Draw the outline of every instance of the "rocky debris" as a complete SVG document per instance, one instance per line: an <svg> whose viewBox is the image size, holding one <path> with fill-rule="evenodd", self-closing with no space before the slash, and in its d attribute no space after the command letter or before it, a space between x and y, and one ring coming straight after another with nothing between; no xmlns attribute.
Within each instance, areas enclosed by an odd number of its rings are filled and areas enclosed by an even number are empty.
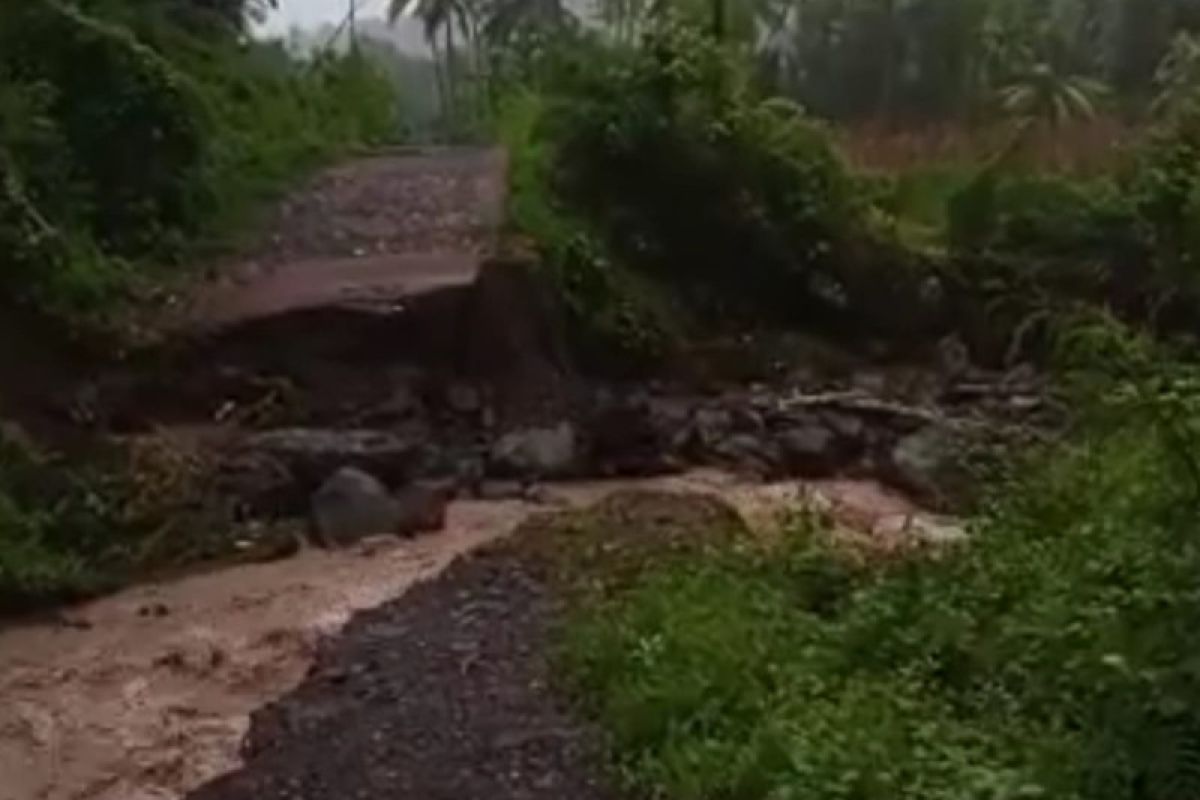
<svg viewBox="0 0 1200 800"><path fill-rule="evenodd" d="M330 474L343 466L351 466L377 476L391 485L401 485L419 473L427 456L426 444L420 431L408 432L361 429L344 430L328 429L288 428L249 435L240 444L241 451L271 458L287 468L296 484L309 490Z"/></svg>
<svg viewBox="0 0 1200 800"><path fill-rule="evenodd" d="M414 483L397 491L394 496L398 517L393 531L402 535L409 535L442 530L445 526L447 505L452 496L452 488L445 486L437 486L419 483Z"/></svg>
<svg viewBox="0 0 1200 800"><path fill-rule="evenodd" d="M333 474L313 496L311 503L312 530L319 543L327 547L337 547L349 545L367 536L386 533L408 535L444 528L448 494L439 489L417 484L407 486L393 495L376 477L353 467L344 467Z"/></svg>
<svg viewBox="0 0 1200 800"><path fill-rule="evenodd" d="M788 472L803 477L818 477L831 474L844 465L839 458L838 436L832 429L815 422L777 432L773 437L779 448L783 465Z"/></svg>
<svg viewBox="0 0 1200 800"><path fill-rule="evenodd" d="M548 477L563 477L576 473L580 467L579 458L580 454L575 426L569 422L564 421L553 427L523 429L504 434L495 442L491 450L491 468L501 475Z"/></svg>
<svg viewBox="0 0 1200 800"><path fill-rule="evenodd" d="M966 431L947 422L927 426L898 440L890 452L889 473L888 477L904 489L924 500L940 507L949 505L966 490L970 482L967 466L971 452L977 443Z"/></svg>
<svg viewBox="0 0 1200 800"><path fill-rule="evenodd" d="M688 399L648 397L641 392L625 397L604 396L588 420L586 429L590 439L589 460L594 471L601 475L644 476L676 473L682 468L683 462L677 455L686 443L692 407Z"/></svg>
<svg viewBox="0 0 1200 800"><path fill-rule="evenodd" d="M372 476L358 469L348 467L339 470L321 486L312 499L311 516L314 535L319 543L327 547L346 546L366 536L394 531L400 519L399 505L382 483Z"/></svg>

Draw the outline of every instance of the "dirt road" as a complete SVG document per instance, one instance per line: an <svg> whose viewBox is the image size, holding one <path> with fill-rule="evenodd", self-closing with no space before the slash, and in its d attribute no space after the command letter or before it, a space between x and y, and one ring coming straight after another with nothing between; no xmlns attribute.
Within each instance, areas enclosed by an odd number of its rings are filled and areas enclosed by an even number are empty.
<svg viewBox="0 0 1200 800"><path fill-rule="evenodd" d="M506 160L502 151L491 148L430 148L384 153L354 161L320 173L281 204L256 242L237 258L219 267L213 281L192 297L178 323L188 326L219 327L300 309L349 304L395 304L406 296L474 282L481 260L494 251L504 212Z"/></svg>

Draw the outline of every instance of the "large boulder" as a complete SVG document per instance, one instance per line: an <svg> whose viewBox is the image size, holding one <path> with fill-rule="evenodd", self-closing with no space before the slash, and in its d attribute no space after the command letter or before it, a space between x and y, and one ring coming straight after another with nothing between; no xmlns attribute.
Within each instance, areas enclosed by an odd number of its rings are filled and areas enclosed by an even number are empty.
<svg viewBox="0 0 1200 800"><path fill-rule="evenodd" d="M837 434L828 427L813 422L781 431L774 435L774 440L780 452L783 465L788 473L802 477L827 477L844 466L844 450Z"/></svg>
<svg viewBox="0 0 1200 800"><path fill-rule="evenodd" d="M311 501L311 518L313 532L319 543L327 547L344 546L367 536L378 534L412 535L444 528L449 492L439 487L411 484L392 494L382 482L368 473L352 467L345 467L333 474L314 494Z"/></svg>
<svg viewBox="0 0 1200 800"><path fill-rule="evenodd" d="M954 507L968 495L973 481L969 467L972 454L979 444L964 428L946 423L928 425L899 439L891 451L888 467L888 477L901 488L915 495L926 502L940 508Z"/></svg>
<svg viewBox="0 0 1200 800"><path fill-rule="evenodd" d="M313 533L319 543L327 547L346 546L366 536L396 532L401 516L400 505L384 485L372 475L352 467L347 467L339 470L322 485L311 499L311 517Z"/></svg>
<svg viewBox="0 0 1200 800"><path fill-rule="evenodd" d="M539 477L557 477L566 476L578 471L579 453L578 439L574 426L565 421L553 427L523 429L510 432L500 437L492 447L491 461L494 471L504 475L523 475Z"/></svg>

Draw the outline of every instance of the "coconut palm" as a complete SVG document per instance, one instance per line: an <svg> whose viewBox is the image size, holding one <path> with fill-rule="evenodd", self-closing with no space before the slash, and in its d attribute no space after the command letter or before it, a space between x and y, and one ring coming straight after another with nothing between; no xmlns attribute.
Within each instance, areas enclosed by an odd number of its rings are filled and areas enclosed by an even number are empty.
<svg viewBox="0 0 1200 800"><path fill-rule="evenodd" d="M433 53L437 88L444 112L452 106L456 88L456 31L468 40L476 28L472 6L465 0L392 0L388 10L389 23L394 24L403 16L414 16L422 21L426 38Z"/></svg>
<svg viewBox="0 0 1200 800"><path fill-rule="evenodd" d="M1098 100L1107 93L1107 88L1101 81L1082 75L1065 75L1058 73L1049 63L1039 62L1018 75L1012 82L1000 89L998 96L1002 110L1009 115L1026 120L1044 121L1052 125L1057 125L1072 119L1095 116Z"/></svg>
<svg viewBox="0 0 1200 800"><path fill-rule="evenodd" d="M564 0L493 0L484 15L483 34L491 43L502 43L510 41L522 34L532 32L551 32L574 26L578 20Z"/></svg>

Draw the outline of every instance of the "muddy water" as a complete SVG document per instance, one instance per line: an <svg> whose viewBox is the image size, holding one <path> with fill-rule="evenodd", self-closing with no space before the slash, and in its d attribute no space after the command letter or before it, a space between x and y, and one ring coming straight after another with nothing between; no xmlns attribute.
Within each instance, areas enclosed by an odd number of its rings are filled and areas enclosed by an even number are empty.
<svg viewBox="0 0 1200 800"><path fill-rule="evenodd" d="M167 800L178 796L239 764L238 749L252 710L290 690L303 677L320 636L335 633L355 611L382 603L445 568L455 557L509 532L530 515L548 507L513 501L462 501L449 507L446 531L409 542L380 537L344 552L305 551L287 561L241 566L161 584L137 587L68 612L69 624L27 626L0 632L0 800ZM817 485L743 483L722 473L701 472L673 478L564 486L551 489L548 506L581 506L619 489L642 488L716 493L737 506L752 526L762 525L802 499L817 502L860 532L886 538L910 527L914 509L903 500L870 484L842 482Z"/></svg>

